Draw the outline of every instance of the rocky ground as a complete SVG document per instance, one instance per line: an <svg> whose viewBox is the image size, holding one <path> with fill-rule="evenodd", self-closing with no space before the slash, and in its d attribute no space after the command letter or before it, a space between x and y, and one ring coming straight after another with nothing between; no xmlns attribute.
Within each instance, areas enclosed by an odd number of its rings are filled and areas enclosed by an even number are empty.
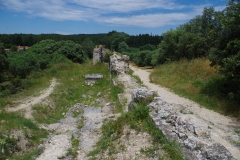
<svg viewBox="0 0 240 160"><path fill-rule="evenodd" d="M191 101L181 97L158 85L151 84L148 77L151 72L130 65L130 67L138 77L139 76L143 83L148 89L156 91L158 95L150 105L152 109L150 113L157 127L170 139L176 139L182 144L182 148L187 158L192 159L240 159L240 151L235 142L240 143L240 139L234 130L240 130L240 126L238 122L232 118L226 117L212 111L206 109ZM81 160L88 159L87 154L94 149L97 142L102 133L100 128L105 122L117 119L120 114L113 114L114 104L104 101L103 107L95 106L85 106L81 104L77 104L70 108L63 118L57 124L44 125L40 126L52 132L48 139L44 139L42 144L38 148L39 155L36 160L63 159L67 160L74 159L72 155L67 153L73 146L72 142L75 140L79 143L77 150L77 159ZM116 147L119 151L118 153L108 156L108 150L98 155L99 159L150 159L140 152L141 148L152 146L151 137L146 133L142 132L138 133L134 130L129 128L129 126L124 126L124 132L121 138L115 142ZM119 94L119 100L125 108L125 111L128 111L128 105L132 99L132 92L142 86L131 76L127 73L121 71L113 82L113 84L124 83L124 93ZM32 113L31 106L41 102L49 96L55 87L57 80L53 79L50 87L39 95L38 97L34 97L15 108L9 108L8 112L24 111L26 118L33 118L31 114ZM124 63L122 67L127 67ZM123 64L121 62L117 64Z"/></svg>

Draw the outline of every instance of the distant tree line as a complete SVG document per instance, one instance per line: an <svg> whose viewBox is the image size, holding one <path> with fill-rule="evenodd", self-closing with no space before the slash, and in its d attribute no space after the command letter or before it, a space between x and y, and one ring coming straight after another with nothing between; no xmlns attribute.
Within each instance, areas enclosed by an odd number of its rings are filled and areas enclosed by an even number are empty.
<svg viewBox="0 0 240 160"><path fill-rule="evenodd" d="M70 35L50 34L38 34L40 35L32 34L0 34L0 42L4 44L4 48L10 48L14 45L15 46L31 46L43 40L50 39L57 41L61 41L70 40L76 43L82 44L81 43L87 38L88 38L95 44L102 44L106 46L107 48L111 48L111 41L115 33L116 34L121 33L125 34L128 38L125 42L131 47L139 47L145 44L152 44L157 45L159 44L161 40L161 36L155 35L144 34L140 34L135 36L131 35L128 35L122 32L112 31L108 33L96 34L78 34Z"/></svg>

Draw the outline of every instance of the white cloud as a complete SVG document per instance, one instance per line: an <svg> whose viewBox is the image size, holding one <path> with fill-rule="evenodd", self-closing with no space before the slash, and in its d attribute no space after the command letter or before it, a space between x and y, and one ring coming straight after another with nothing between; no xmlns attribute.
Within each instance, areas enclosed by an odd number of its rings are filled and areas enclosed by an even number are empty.
<svg viewBox="0 0 240 160"><path fill-rule="evenodd" d="M18 0L7 0L9 1L0 0L1 3L6 7L17 12L27 12L30 16L34 17L38 16L43 17L48 19L59 20L85 20L91 18L95 14L87 9L83 9L78 7L79 6L69 6L62 0L57 0L59 1L53 0L40 0L42 1L34 0L22 0L24 1Z"/></svg>
<svg viewBox="0 0 240 160"><path fill-rule="evenodd" d="M171 10L176 9L180 9L186 7L183 5L179 5L175 3L171 0L166 1L166 0L123 0L116 0L112 1L108 0L74 0L75 3L79 5L87 7L92 8L106 12L128 12L141 10L146 9L151 9L155 8L162 9L169 9Z"/></svg>
<svg viewBox="0 0 240 160"><path fill-rule="evenodd" d="M57 31L54 33L62 35L70 35L75 33L73 33L67 32Z"/></svg>
<svg viewBox="0 0 240 160"><path fill-rule="evenodd" d="M126 17L117 17L103 18L98 20L101 22L103 22L114 25L120 25L137 26L153 28L156 27L161 27L167 25L165 24L171 25L175 25L183 23L190 19L192 17L188 14L178 13L173 13L165 14L159 13L161 14L153 14L141 15Z"/></svg>
<svg viewBox="0 0 240 160"><path fill-rule="evenodd" d="M175 25L183 23L189 20L195 16L201 14L204 6L182 5L176 3L175 4L176 0L114 0L71 0L0 0L0 4L1 4L7 9L13 10L17 12L23 12L27 13L30 17L42 17L53 20L65 20L84 21L91 20L96 21L101 23L105 23L113 25L126 25L130 26L151 27L158 27L168 25ZM150 12L154 9L154 13ZM218 7L219 10L222 7Z"/></svg>

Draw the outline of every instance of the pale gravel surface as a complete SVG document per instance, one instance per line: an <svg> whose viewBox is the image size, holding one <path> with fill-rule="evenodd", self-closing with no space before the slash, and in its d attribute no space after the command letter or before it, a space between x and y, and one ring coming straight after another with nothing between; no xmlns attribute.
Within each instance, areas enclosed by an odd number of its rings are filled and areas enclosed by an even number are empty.
<svg viewBox="0 0 240 160"><path fill-rule="evenodd" d="M137 75L142 80L143 84L151 90L157 91L158 95L165 101L168 103L177 104L181 104L194 113L198 119L200 123L206 126L210 123L212 128L211 133L211 138L217 142L223 145L234 157L235 158L240 160L240 150L228 141L228 137L231 137L235 132L235 130L240 130L240 124L234 119L220 114L211 110L209 110L188 99L181 97L176 94L175 94L168 89L156 84L150 83L149 76L151 72L151 69L145 70L132 65L130 65L130 69L134 70L134 75Z"/></svg>

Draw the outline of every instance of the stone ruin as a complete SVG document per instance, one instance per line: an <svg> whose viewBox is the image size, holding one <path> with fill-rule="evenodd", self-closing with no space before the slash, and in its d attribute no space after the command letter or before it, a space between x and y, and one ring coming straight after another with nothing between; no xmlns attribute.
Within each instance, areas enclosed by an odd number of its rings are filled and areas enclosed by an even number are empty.
<svg viewBox="0 0 240 160"><path fill-rule="evenodd" d="M109 67L111 74L124 74L129 72L129 56L125 55L117 55L115 51L114 53L110 58Z"/></svg>
<svg viewBox="0 0 240 160"><path fill-rule="evenodd" d="M200 160L208 160L206 159L215 160L235 160L229 151L225 147L211 139L209 132L209 128L200 123L198 119L188 110L182 105L170 104L166 102L160 97L154 97L154 100L148 105L150 108L150 114L155 124L155 126L161 130L168 140L175 140L180 143L181 148L184 154L187 159ZM136 102L140 98L146 98L149 96L154 96L155 92L154 91L150 91L145 88L137 88L132 93L132 101L129 105L131 109L131 103Z"/></svg>
<svg viewBox="0 0 240 160"><path fill-rule="evenodd" d="M105 48L101 46L97 46L99 47L94 48L93 53L93 64L95 64L99 62L103 62L103 59L106 54L105 49Z"/></svg>
<svg viewBox="0 0 240 160"><path fill-rule="evenodd" d="M103 75L101 74L89 74L85 75L85 84L88 85L93 86L96 81L100 79L103 79Z"/></svg>

